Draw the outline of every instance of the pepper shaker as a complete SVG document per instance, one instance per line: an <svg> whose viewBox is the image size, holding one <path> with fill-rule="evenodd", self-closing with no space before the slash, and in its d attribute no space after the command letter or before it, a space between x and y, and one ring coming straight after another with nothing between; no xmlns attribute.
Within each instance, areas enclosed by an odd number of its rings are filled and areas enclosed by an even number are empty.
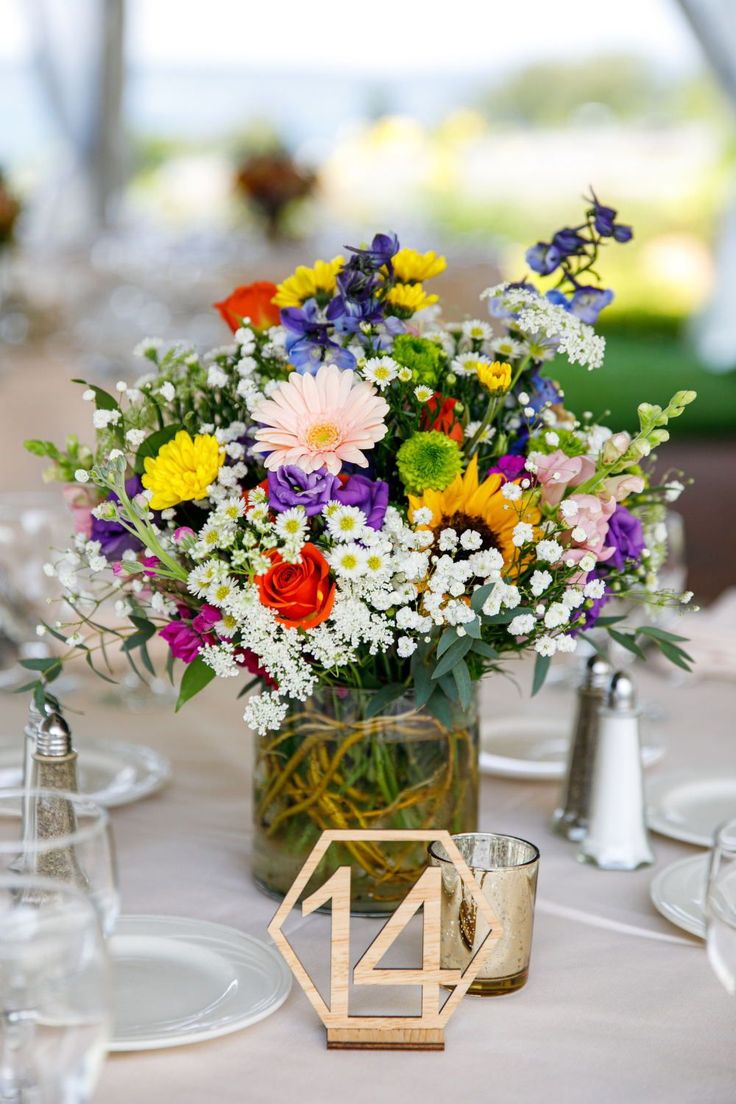
<svg viewBox="0 0 736 1104"><path fill-rule="evenodd" d="M566 775L561 789L559 803L553 815L550 826L555 833L570 840L578 841L583 838L587 827L594 758L596 749L599 711L605 699L611 675L611 665L599 655L593 655L586 662L583 680L577 691L577 709L568 756Z"/></svg>
<svg viewBox="0 0 736 1104"><path fill-rule="evenodd" d="M629 675L618 671L613 677L607 699L599 714L598 743L593 772L588 831L582 842L578 856L580 860L611 870L633 870L652 863L654 858L645 821L645 805L639 727L639 718L634 685Z"/></svg>

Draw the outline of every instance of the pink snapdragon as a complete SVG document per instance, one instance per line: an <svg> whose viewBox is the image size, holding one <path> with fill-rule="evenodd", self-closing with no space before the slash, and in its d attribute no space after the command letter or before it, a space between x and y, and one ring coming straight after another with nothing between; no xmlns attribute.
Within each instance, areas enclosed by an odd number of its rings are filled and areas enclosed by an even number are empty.
<svg viewBox="0 0 736 1104"><path fill-rule="evenodd" d="M570 528L566 534L566 539L569 543L563 557L564 562L570 566L580 563L586 555L592 554L597 562L604 562L613 555L614 549L605 545L610 519L616 508L616 499L612 496L606 499L590 494L574 494L564 501L569 505L565 512Z"/></svg>
<svg viewBox="0 0 736 1104"><path fill-rule="evenodd" d="M613 496L617 502L622 502L631 494L637 494L641 493L645 486L645 482L643 478L639 476L631 474L622 474L606 479L602 484L599 493L606 496Z"/></svg>
<svg viewBox="0 0 736 1104"><path fill-rule="evenodd" d="M595 462L588 456L569 457L562 450L558 449L548 455L534 454L535 475L542 488L542 503L553 507L559 504L568 486L577 486L587 481L595 472Z"/></svg>

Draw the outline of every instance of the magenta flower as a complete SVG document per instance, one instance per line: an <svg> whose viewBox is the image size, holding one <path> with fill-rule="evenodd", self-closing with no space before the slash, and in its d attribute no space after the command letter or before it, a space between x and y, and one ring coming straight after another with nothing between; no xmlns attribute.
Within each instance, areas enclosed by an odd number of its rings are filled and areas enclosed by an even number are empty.
<svg viewBox="0 0 736 1104"><path fill-rule="evenodd" d="M180 620L174 620L160 630L160 634L167 642L174 657L188 664L192 662L206 644L215 644L217 639L211 628L221 619L220 610L206 604L191 621L183 619L192 612L180 606Z"/></svg>

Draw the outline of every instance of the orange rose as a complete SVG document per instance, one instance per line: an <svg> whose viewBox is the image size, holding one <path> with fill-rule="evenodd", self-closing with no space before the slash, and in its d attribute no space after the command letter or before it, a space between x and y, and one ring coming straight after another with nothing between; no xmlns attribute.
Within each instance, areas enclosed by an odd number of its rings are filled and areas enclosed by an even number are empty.
<svg viewBox="0 0 736 1104"><path fill-rule="evenodd" d="M291 628L312 628L324 621L330 614L334 605L335 583L330 577L329 565L319 550L310 542L301 548L301 563L291 563L284 560L278 551L272 550L267 553L272 565L266 573L255 578L261 603L277 612L277 622Z"/></svg>
<svg viewBox="0 0 736 1104"><path fill-rule="evenodd" d="M261 330L280 323L280 310L270 302L277 293L276 285L267 281L259 281L238 287L224 300L213 304L229 327L234 333L242 324L243 318L250 318L250 324L254 329Z"/></svg>

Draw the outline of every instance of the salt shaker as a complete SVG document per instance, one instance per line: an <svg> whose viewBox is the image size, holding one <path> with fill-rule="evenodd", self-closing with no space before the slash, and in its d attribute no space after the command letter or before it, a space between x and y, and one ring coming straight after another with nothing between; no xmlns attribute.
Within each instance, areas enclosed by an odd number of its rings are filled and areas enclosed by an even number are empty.
<svg viewBox="0 0 736 1104"><path fill-rule="evenodd" d="M586 662L583 680L577 692L577 708L568 758L566 775L561 790L559 803L553 815L550 826L555 833L574 841L582 839L587 827L594 758L596 749L599 712L605 698L611 675L610 663L597 655L592 655Z"/></svg>
<svg viewBox="0 0 736 1104"><path fill-rule="evenodd" d="M77 754L72 745L71 733L68 725L59 712L52 712L46 716L38 727L32 761L31 785L33 789L61 790L74 793L78 792L77 771Z"/></svg>
<svg viewBox="0 0 736 1104"><path fill-rule="evenodd" d="M652 863L654 859L645 822L645 808L639 726L639 714L633 682L625 672L617 672L613 677L606 702L600 709L597 745L591 790L588 831L582 842L578 856L580 860L611 870L633 870Z"/></svg>
<svg viewBox="0 0 736 1104"><path fill-rule="evenodd" d="M23 782L25 788L30 787L33 771L33 756L36 750L36 739L39 728L44 718L53 713L61 714L61 706L57 699L51 694L46 694L44 700L43 711L37 707L35 698L31 698L29 706L29 715L24 731Z"/></svg>
<svg viewBox="0 0 736 1104"><path fill-rule="evenodd" d="M60 841L76 832L78 827L75 808L65 794L77 792L77 752L73 749L70 728L60 713L52 712L40 724L36 738L36 746L33 756L32 788L43 791L62 791L57 795L47 792L37 795L34 804L34 815L25 825L26 837L49 843L48 849L40 849L36 857L36 872L87 889L87 880L80 867L74 847L70 845L53 846L55 839Z"/></svg>

